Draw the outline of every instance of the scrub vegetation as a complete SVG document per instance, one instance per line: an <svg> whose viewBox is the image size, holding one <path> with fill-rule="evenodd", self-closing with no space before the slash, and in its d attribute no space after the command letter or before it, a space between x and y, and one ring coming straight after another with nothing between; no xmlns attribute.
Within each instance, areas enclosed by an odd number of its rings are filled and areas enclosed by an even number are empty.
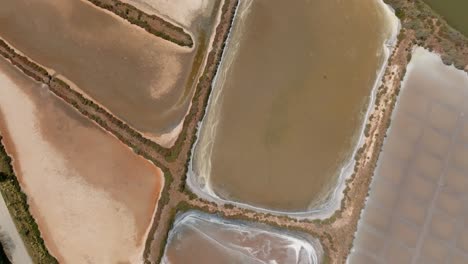
<svg viewBox="0 0 468 264"><path fill-rule="evenodd" d="M427 4L421 0L412 1L400 0L384 0L395 9L397 16L401 19L403 30L402 34L408 31L413 31L415 35L414 44L421 46L441 54L443 62L448 65L452 64L457 68L463 70L468 66L468 38L447 23L442 16L438 14Z"/></svg>
<svg viewBox="0 0 468 264"><path fill-rule="evenodd" d="M183 30L184 29L165 20L157 16L147 14L129 4L123 3L118 0L87 0L97 6L110 11L123 18L135 25L139 26L148 32L154 35L182 46L193 47L193 41L191 36Z"/></svg>

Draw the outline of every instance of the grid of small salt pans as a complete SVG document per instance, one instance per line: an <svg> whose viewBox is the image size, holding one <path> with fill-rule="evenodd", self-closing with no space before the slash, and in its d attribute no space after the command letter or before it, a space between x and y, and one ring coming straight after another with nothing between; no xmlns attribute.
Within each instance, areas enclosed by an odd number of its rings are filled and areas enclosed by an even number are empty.
<svg viewBox="0 0 468 264"><path fill-rule="evenodd" d="M445 80L436 76L432 77L423 72L415 72L406 83L393 117L392 125L388 132L374 177L366 206L359 223L353 249L347 261L351 264L384 263L412 264L451 263L468 263L468 87Z"/></svg>

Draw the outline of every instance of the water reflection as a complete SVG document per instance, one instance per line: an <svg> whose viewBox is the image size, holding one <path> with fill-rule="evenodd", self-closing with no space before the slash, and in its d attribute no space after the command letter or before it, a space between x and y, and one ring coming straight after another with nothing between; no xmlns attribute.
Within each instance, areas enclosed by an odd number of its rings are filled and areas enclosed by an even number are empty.
<svg viewBox="0 0 468 264"><path fill-rule="evenodd" d="M468 263L468 227L464 223L468 217L468 209L465 205L468 196L466 191L468 187L468 77L466 73L444 65L438 56L418 47L408 67L408 73L404 81L402 90L372 184L369 198L357 231L353 252L350 256L349 262L358 264L375 263Z"/></svg>
<svg viewBox="0 0 468 264"><path fill-rule="evenodd" d="M320 245L316 241L303 234L287 233L266 226L238 221L231 221L222 219L216 216L194 211L190 212L178 216L171 231L163 260L164 264L216 263L228 263L261 264L265 263L304 264L319 263L322 254Z"/></svg>

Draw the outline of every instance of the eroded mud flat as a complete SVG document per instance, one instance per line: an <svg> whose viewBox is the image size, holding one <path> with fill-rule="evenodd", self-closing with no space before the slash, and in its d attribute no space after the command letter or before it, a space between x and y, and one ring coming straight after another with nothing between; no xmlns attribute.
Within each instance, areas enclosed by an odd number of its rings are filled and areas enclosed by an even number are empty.
<svg viewBox="0 0 468 264"><path fill-rule="evenodd" d="M224 263L267 264L273 263L280 264L306 264L321 263L322 250L318 242L307 236L279 231L265 226L250 224L240 221L225 220L217 216L194 211L190 211L177 217L169 236L162 263L167 264Z"/></svg>
<svg viewBox="0 0 468 264"><path fill-rule="evenodd" d="M38 225L49 251L62 263L141 263L142 253L163 184L163 176L161 170L137 155L124 145L50 93L48 89L34 82L2 59L0 63L0 131L4 137L5 147L13 159L13 166L21 186L28 198L29 208Z"/></svg>
<svg viewBox="0 0 468 264"><path fill-rule="evenodd" d="M302 1L258 0L241 2L223 61L221 65L193 157L190 185L201 194L215 199L230 200L240 203L272 210L294 212L308 211L321 206L334 190L343 166L350 160L362 130L362 124L371 96L371 92L387 56L384 43L394 37L398 23L389 9L382 2L370 0L326 1Z"/></svg>
<svg viewBox="0 0 468 264"><path fill-rule="evenodd" d="M195 49L184 48L148 33L144 30L86 1L78 0L19 0L17 1L3 1L0 11L0 38L6 40L10 45L38 63L57 72L74 84L76 89L80 90L134 128L164 145L170 145L176 136L166 136L178 128L186 114L192 97L195 80L206 52L206 40L201 46L197 38Z"/></svg>
<svg viewBox="0 0 468 264"><path fill-rule="evenodd" d="M413 53L392 120L373 180L368 200L358 227L353 249L348 262L352 264L383 263L468 263L468 208L466 202L468 198L468 112L468 74L453 67L445 66L438 56L418 47Z"/></svg>

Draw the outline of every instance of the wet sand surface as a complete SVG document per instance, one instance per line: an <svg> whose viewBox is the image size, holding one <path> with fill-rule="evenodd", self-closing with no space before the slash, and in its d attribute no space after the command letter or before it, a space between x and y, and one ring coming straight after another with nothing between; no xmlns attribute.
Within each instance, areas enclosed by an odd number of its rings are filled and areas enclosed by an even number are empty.
<svg viewBox="0 0 468 264"><path fill-rule="evenodd" d="M31 264L33 263L31 258L17 229L10 214L3 198L4 197L0 197L0 241L7 256L9 256L12 263Z"/></svg>
<svg viewBox="0 0 468 264"><path fill-rule="evenodd" d="M314 249L316 241L311 242L304 238L275 230L270 230L252 226L240 222L224 220L212 215L192 211L178 216L170 233L162 264L226 263L263 264L273 263L282 264L307 264L318 263L321 256L321 249Z"/></svg>
<svg viewBox="0 0 468 264"><path fill-rule="evenodd" d="M438 263L468 263L468 195L467 191L468 185L468 77L466 73L444 65L438 56L418 47L408 67L408 72L402 85L402 89L371 187L370 194L359 224L352 252L348 260L350 264L383 263L419 263L423 264Z"/></svg>
<svg viewBox="0 0 468 264"><path fill-rule="evenodd" d="M50 93L48 89L30 80L3 59L0 62L0 126L7 151L13 156L15 172L23 190L28 197L31 212L37 222L48 249L62 263L140 263L146 238L163 184L163 176L161 170L142 158L136 155L128 148Z"/></svg>
<svg viewBox="0 0 468 264"><path fill-rule="evenodd" d="M264 208L282 211L307 211L320 205L335 186L342 166L350 159L360 133L363 119L373 86L384 59L384 42L390 35L389 11L379 2L371 0L361 1L302 1L259 0L255 1L242 1L218 76L194 154L193 169L196 185L212 196Z"/></svg>
<svg viewBox="0 0 468 264"><path fill-rule="evenodd" d="M112 14L82 0L18 0L16 1L2 1L0 12L0 36L21 52L38 63L52 69L72 82L82 91L140 132L156 137L170 132L183 120L189 107L194 85L194 77L201 66L196 57L204 54L202 45L197 45L194 50L183 48L148 33L142 29Z"/></svg>

